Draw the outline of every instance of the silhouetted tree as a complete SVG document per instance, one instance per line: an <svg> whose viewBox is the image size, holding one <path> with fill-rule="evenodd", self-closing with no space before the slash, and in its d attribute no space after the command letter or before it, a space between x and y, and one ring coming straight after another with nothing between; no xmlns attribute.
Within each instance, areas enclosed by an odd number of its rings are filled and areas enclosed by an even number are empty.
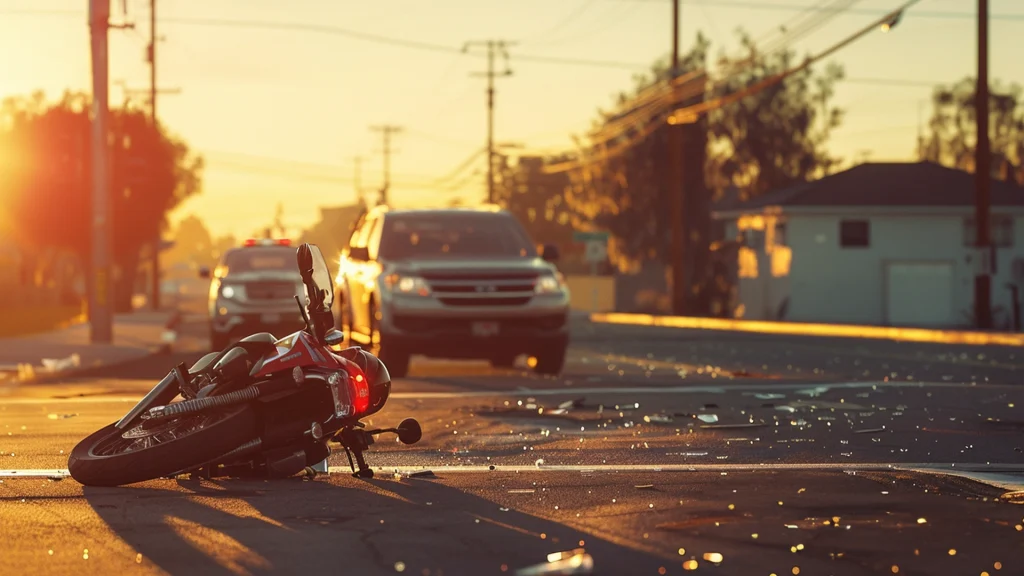
<svg viewBox="0 0 1024 576"><path fill-rule="evenodd" d="M954 84L940 86L935 89L932 100L932 116L927 128L927 133L918 144L918 155L922 159L973 172L975 168L976 117L975 106L976 79L966 78ZM1024 184L1024 97L1021 86L1015 84L1005 87L997 82L990 88L990 139L992 158L991 171L996 178Z"/></svg>
<svg viewBox="0 0 1024 576"><path fill-rule="evenodd" d="M76 252L86 264L91 256L91 146L88 95L67 93L56 103L48 103L41 92L26 98L6 99L0 107L0 138L5 162L0 167L0 195L11 218L9 225L21 246L65 248ZM202 159L192 154L186 144L151 124L147 115L138 110L113 108L110 117L111 194L115 269L113 301L117 311L129 311L141 250L153 242L159 228L164 226L167 213L201 188Z"/></svg>
<svg viewBox="0 0 1024 576"><path fill-rule="evenodd" d="M710 114L707 174L709 184L718 194L731 184L738 188L742 198L753 198L763 193L822 177L838 166L840 159L828 153L826 144L832 130L841 124L843 111L830 105L836 84L844 75L843 67L833 63L827 66L821 74L815 74L810 67L789 76L784 80ZM800 64L793 50L785 50L766 55L757 53L750 36L740 31L741 44L751 55L745 65L716 85L711 92L714 97L737 92Z"/></svg>
<svg viewBox="0 0 1024 576"><path fill-rule="evenodd" d="M543 169L545 163L558 160L533 156L518 157L515 165L503 161L500 168L501 177L496 190L496 202L516 216L537 244L556 244L564 253L570 251L572 242L572 213L565 199L566 191L569 185L569 178L566 173L544 174Z"/></svg>

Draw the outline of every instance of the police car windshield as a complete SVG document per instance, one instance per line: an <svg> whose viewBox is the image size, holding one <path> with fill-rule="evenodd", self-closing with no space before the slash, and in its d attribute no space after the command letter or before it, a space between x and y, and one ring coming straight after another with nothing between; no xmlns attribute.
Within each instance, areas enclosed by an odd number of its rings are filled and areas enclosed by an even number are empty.
<svg viewBox="0 0 1024 576"><path fill-rule="evenodd" d="M281 272L293 272L298 275L295 252L295 248L284 246L258 246L233 249L225 255L224 265L231 274L268 271Z"/></svg>
<svg viewBox="0 0 1024 576"><path fill-rule="evenodd" d="M536 251L526 233L515 219L506 215L485 213L466 214L392 215L385 218L379 256L390 259L464 257L527 258L536 257Z"/></svg>

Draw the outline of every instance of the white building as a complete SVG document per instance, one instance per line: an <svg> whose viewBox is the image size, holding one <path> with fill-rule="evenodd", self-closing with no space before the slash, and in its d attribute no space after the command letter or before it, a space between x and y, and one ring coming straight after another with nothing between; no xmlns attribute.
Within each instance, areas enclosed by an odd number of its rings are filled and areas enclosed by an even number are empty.
<svg viewBox="0 0 1024 576"><path fill-rule="evenodd" d="M738 252L738 316L749 319L928 327L968 327L972 325L975 267L983 265L974 244L974 175L927 162L917 163L867 163L819 180L772 193L715 213L714 218L726 221L726 238L740 237L742 246ZM1010 327L1012 308L1010 285L1015 283L1024 299L1024 188L993 180L991 188L991 239L994 246L995 271L992 277L992 304L995 327Z"/></svg>

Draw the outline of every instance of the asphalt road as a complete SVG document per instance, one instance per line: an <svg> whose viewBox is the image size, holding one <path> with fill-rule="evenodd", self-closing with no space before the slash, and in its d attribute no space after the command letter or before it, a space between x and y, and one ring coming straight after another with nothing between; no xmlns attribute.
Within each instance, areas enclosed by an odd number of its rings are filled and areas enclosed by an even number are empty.
<svg viewBox="0 0 1024 576"><path fill-rule="evenodd" d="M383 439L367 456L378 476L370 482L349 477L344 453L331 456L332 475L281 481L163 479L118 489L84 489L68 477L16 478L28 470L66 468L66 454L86 434L118 418L177 361L191 362L206 350L201 318L187 323L176 352L57 383L0 388L0 522L7 537L0 573L131 573L260 574L312 570L333 574L503 574L544 561L549 553L583 547L592 557L595 575L708 573L735 574L1024 574L1024 498L1006 493L1019 488L1024 465L1024 352L1019 350L721 333L578 324L567 374L559 378L536 377L523 370L496 371L481 363L416 362L409 378L395 382L392 399L371 425L392 425L408 415L421 420L424 439L412 447ZM430 469L432 477L408 477L419 469Z"/></svg>

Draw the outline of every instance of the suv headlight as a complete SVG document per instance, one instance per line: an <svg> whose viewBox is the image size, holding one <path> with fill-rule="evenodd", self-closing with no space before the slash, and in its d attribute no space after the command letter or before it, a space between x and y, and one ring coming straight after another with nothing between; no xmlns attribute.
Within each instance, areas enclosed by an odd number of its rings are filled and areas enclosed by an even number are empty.
<svg viewBox="0 0 1024 576"><path fill-rule="evenodd" d="M390 274L385 279L385 286L394 293L398 293L425 297L431 294L430 288L426 281L420 277L399 275L400 274Z"/></svg>
<svg viewBox="0 0 1024 576"><path fill-rule="evenodd" d="M220 296L229 299L238 299L242 298L243 292L243 288L240 286L226 285L222 285L219 291Z"/></svg>
<svg viewBox="0 0 1024 576"><path fill-rule="evenodd" d="M535 285L535 292L539 294L561 294L564 290L564 277L560 272L553 275L540 276Z"/></svg>

